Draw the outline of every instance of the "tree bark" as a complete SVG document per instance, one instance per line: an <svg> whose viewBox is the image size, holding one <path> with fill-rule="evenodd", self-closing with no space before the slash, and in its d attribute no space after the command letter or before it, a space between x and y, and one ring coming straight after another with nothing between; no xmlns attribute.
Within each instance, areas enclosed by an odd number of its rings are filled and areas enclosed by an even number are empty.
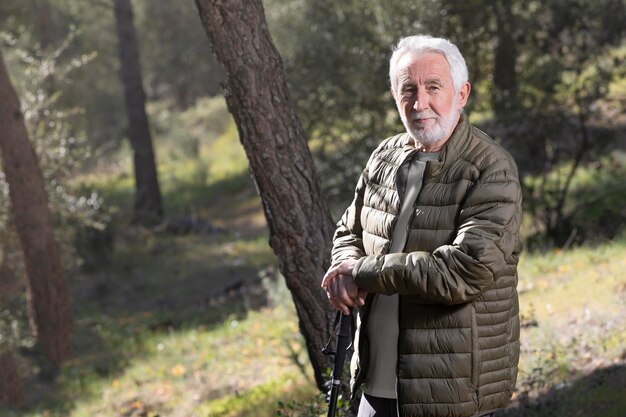
<svg viewBox="0 0 626 417"><path fill-rule="evenodd" d="M603 8L602 17L602 26L600 41L601 44L610 43L614 43L620 40L626 31L626 8L622 0L609 0Z"/></svg>
<svg viewBox="0 0 626 417"><path fill-rule="evenodd" d="M506 116L516 103L517 89L517 75L516 71L517 53L516 43L514 39L514 34L515 26L514 17L511 9L512 5L510 0L500 0L493 3L494 13L496 20L496 30L497 44L495 50L493 79L495 87L493 91L492 100L492 105L494 110L499 117Z"/></svg>
<svg viewBox="0 0 626 417"><path fill-rule="evenodd" d="M14 361L12 353L10 349L14 344L13 335L6 335L0 335L0 406L19 407L25 405L25 398L21 378ZM8 258L8 254L13 250L13 242L9 233L5 229L4 233L0 233L0 244L3 252L0 256L0 306L5 305L25 292L25 289L18 280Z"/></svg>
<svg viewBox="0 0 626 417"><path fill-rule="evenodd" d="M52 28L51 9L48 0L33 0L37 21L37 32L41 50L44 51L54 44L54 36Z"/></svg>
<svg viewBox="0 0 626 417"><path fill-rule="evenodd" d="M0 377L0 406L21 407L25 405L25 397L20 377L11 353L7 351L0 352L0 370L2 373Z"/></svg>
<svg viewBox="0 0 626 417"><path fill-rule="evenodd" d="M159 186L151 135L145 107L145 93L143 88L137 39L133 19L132 5L129 0L115 0L115 14L119 45L119 51L121 68L120 73L124 88L126 107L129 125L128 130L129 139L133 150L136 187L134 206L134 215L133 222L146 225L153 225L161 221L163 217L162 200Z"/></svg>
<svg viewBox="0 0 626 417"><path fill-rule="evenodd" d="M237 123L240 139L245 149L270 230L270 245L278 257L280 269L292 294L298 315L301 332L304 336L318 387L323 390L324 374L330 364L320 351L329 334L332 315L328 301L319 284L329 262L330 243L334 229L321 189L319 180L302 127L288 93L282 61L272 42L266 22L261 0L196 0L201 19L218 60L225 66L227 78L223 86L227 104Z"/></svg>
<svg viewBox="0 0 626 417"><path fill-rule="evenodd" d="M71 322L68 291L61 262L59 245L54 235L52 218L48 205L48 198L45 188L45 183L36 154L27 134L17 95L11 84L1 53L0 54L0 127L0 148L2 164L9 187L12 216L19 238L23 254L28 283L28 308L32 330L45 355L56 369L70 354Z"/></svg>

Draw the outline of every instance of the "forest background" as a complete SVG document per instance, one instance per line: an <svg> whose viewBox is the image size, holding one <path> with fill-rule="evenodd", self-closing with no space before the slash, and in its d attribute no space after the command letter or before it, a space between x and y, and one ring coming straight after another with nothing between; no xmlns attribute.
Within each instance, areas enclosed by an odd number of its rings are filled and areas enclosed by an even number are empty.
<svg viewBox="0 0 626 417"><path fill-rule="evenodd" d="M7 181L1 176L0 227L0 359L0 403L13 404L0 410L2 416L196 416L323 415L324 410L290 296L268 242L269 232L234 122L219 88L227 73L213 55L194 2L132 1L141 77L161 208L137 210L136 150L130 137L123 46L130 43L119 29L119 0L4 0L0 5L0 45L45 182L71 302L71 354L58 365L44 354L32 329L27 268L11 208ZM561 415L618 416L626 409L626 304L626 182L626 43L626 4L621 0L466 1L462 2L379 0L348 1L270 0L263 2L272 39L282 57L291 98L308 139L333 222L351 200L355 181L372 149L382 138L403 130L387 85L388 57L397 38L416 32L449 37L466 56L473 89L467 111L471 121L504 145L517 159L524 190L524 256L519 267L523 349L518 388L507 416ZM8 389L9 365L14 376Z"/></svg>

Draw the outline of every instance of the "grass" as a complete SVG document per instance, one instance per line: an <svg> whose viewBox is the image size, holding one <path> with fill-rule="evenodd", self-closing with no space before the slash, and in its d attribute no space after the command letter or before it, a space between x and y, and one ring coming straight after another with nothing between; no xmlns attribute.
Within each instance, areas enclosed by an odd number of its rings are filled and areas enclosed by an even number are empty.
<svg viewBox="0 0 626 417"><path fill-rule="evenodd" d="M226 304L206 309L182 308L167 310L147 303L141 308L122 304L99 308L87 302L76 316L75 357L66 364L56 384L35 383L37 394L27 411L10 411L8 417L157 416L273 416L280 407L284 415L320 415L319 401L288 293L283 284L272 281L269 306L247 311L233 298L231 310ZM522 353L516 400L508 413L524 410L522 415L572 415L572 403L584 410L591 404L602 404L603 414L588 413L579 415L617 416L624 405L623 385L614 386L597 383L611 377L610 366L619 366L616 376L623 370L623 350L626 345L626 317L623 299L626 288L626 244L616 242L594 248L583 248L540 255L524 255L520 268L520 308L525 326L522 330ZM170 244L188 249L202 244L207 253L206 262L211 265L230 252L262 251L263 242L223 236L201 241L176 237ZM169 274L167 264L176 261L187 250L172 251L159 258L143 258L135 249L118 248L132 260L131 272L143 265L146 277L156 274L160 265L164 270L159 276L162 287L140 297L156 297L177 283L182 277ZM239 268L248 263L260 267L258 255L243 255ZM542 414L532 405L551 397L553 404ZM112 298L117 298L132 290L121 285ZM319 414L301 414L305 404L309 404ZM147 248L159 244L159 237L153 237ZM185 299L199 289L178 296ZM198 255L191 251L190 260Z"/></svg>
<svg viewBox="0 0 626 417"><path fill-rule="evenodd" d="M626 262L626 245L622 240L592 248L579 248L568 251L553 251L547 254L524 255L520 263L520 309L523 327L521 334L522 350L515 406L519 407L519 415L549 416L553 415L619 415L618 410L623 410L624 403L623 396L615 394L626 387L626 382L622 375L626 369L624 362L626 358ZM618 367L618 378L597 377L593 374L614 366ZM603 403L603 414L599 414L592 406L599 402ZM597 380L616 382L615 386L599 386Z"/></svg>
<svg viewBox="0 0 626 417"><path fill-rule="evenodd" d="M278 408L290 409L285 405L280 404L287 399L297 402L310 402L314 392L309 385L305 385L298 383L299 375L284 374L272 379L268 382L257 386L239 395L225 397L218 400L207 402L199 406L196 414L217 417L240 417L275 416Z"/></svg>
<svg viewBox="0 0 626 417"><path fill-rule="evenodd" d="M281 396L305 398L315 393L311 374L302 373L292 357L294 351L297 355L297 361L305 361L305 355L299 334L288 308L278 307L250 313L244 317L234 314L217 324L187 323L181 328L155 329L154 324L158 324L163 318L150 314L135 314L112 318L107 316L84 318L78 321L77 331L84 334L91 333L92 342L97 342L97 346L83 351L65 365L57 384L57 389L43 394L31 411L13 412L7 415L34 416L86 416L151 415L183 416L206 410L198 415L232 415L219 410L250 407L277 408L276 403L258 404L268 399L257 392L275 387L276 399ZM79 342L84 349L88 343L84 340Z"/></svg>
<svg viewBox="0 0 626 417"><path fill-rule="evenodd" d="M72 412L71 416L93 416L126 415L134 409L141 414L178 415L182 416L197 412L201 415L226 415L199 412L203 410L220 410L219 403L224 403L224 398L238 398L242 395L250 398L251 393L272 381L299 391L311 385L308 375L302 375L289 358L289 344L298 351L302 350L297 331L292 321L285 319L286 310L274 309L252 313L243 320L234 315L215 327L207 327L202 325L181 329L172 329L162 332L152 332L140 326L138 330L147 336L142 338L142 347L121 373L102 380L100 384L101 397L95 401L80 402Z"/></svg>

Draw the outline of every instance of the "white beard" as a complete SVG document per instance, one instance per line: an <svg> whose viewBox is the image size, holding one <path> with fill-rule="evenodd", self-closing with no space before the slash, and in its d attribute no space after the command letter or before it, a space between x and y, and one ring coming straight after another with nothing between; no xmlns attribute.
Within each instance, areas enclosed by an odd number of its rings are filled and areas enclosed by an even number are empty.
<svg viewBox="0 0 626 417"><path fill-rule="evenodd" d="M413 110L408 121L403 112L400 111L401 118L406 130L413 139L423 145L432 145L436 143L450 135L457 121L459 110L456 105L449 114L443 117L437 116L434 112L427 110L419 113ZM436 117L435 125L423 128L417 128L410 122L422 118L431 118Z"/></svg>

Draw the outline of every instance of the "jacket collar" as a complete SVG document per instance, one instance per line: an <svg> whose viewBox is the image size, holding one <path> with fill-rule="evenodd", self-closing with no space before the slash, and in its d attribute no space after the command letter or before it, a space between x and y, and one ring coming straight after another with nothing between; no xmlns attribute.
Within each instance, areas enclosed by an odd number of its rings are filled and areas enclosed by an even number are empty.
<svg viewBox="0 0 626 417"><path fill-rule="evenodd" d="M466 115L462 113L458 123L453 132L450 138L444 145L439 156L439 161L431 161L428 165L426 175L430 177L438 175L441 171L446 170L452 165L465 150L469 143L469 138L471 134L471 126Z"/></svg>
<svg viewBox="0 0 626 417"><path fill-rule="evenodd" d="M462 112L459 121L450 138L441 150L437 161L428 161L424 176L426 178L431 178L448 169L458 158L463 153L469 142L468 139L471 133L471 126L466 115ZM401 201L408 174L408 162L417 152L415 145L415 140L406 132L399 136L398 140L403 150L403 154L398 171L396 175L396 189L399 191Z"/></svg>

